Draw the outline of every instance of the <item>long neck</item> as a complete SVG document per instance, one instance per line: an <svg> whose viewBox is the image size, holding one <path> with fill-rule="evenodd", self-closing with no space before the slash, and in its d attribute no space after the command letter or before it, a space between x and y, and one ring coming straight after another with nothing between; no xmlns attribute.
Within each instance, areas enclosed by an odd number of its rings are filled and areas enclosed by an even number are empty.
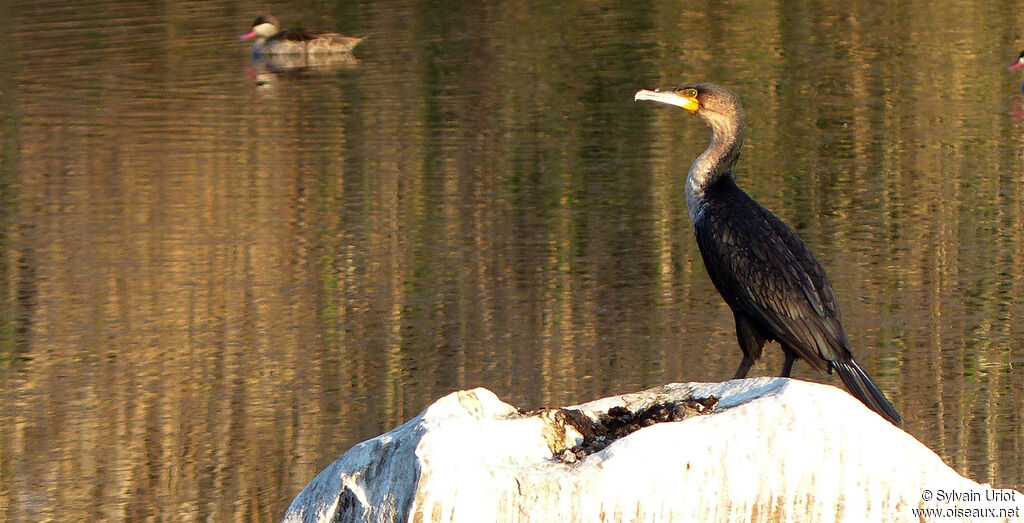
<svg viewBox="0 0 1024 523"><path fill-rule="evenodd" d="M712 131L710 145L693 163L687 175L686 190L687 204L691 222L695 223L701 211L705 189L724 176L732 178L734 166L740 155L745 127L743 116L739 114L731 118L721 117L711 117L703 118Z"/></svg>

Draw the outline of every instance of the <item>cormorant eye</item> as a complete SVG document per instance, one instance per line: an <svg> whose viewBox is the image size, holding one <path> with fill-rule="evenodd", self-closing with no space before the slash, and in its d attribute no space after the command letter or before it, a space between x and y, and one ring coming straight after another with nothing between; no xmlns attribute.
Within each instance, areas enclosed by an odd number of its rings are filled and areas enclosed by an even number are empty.
<svg viewBox="0 0 1024 523"><path fill-rule="evenodd" d="M682 95L688 98L696 98L697 94L698 94L697 90L693 88L684 89Z"/></svg>

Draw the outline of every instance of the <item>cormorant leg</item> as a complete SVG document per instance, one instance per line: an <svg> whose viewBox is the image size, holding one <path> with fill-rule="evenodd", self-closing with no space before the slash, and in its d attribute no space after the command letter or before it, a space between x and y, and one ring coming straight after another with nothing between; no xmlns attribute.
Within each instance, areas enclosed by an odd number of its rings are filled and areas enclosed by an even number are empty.
<svg viewBox="0 0 1024 523"><path fill-rule="evenodd" d="M796 353L788 348L788 347L783 346L785 358L784 363L780 377L790 377L791 372L793 364L796 359Z"/></svg>
<svg viewBox="0 0 1024 523"><path fill-rule="evenodd" d="M750 368L751 368L755 361L744 356L736 373L732 379L740 379L745 378Z"/></svg>
<svg viewBox="0 0 1024 523"><path fill-rule="evenodd" d="M761 333L759 328L746 316L738 313L734 313L735 318L737 337L740 347L743 353L743 358L733 379L745 378L749 370L759 357L761 356L766 339Z"/></svg>

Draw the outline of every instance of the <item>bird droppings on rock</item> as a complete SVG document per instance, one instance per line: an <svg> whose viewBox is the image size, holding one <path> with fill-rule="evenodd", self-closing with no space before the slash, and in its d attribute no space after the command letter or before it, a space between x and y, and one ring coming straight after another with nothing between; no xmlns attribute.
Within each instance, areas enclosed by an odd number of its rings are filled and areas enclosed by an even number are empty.
<svg viewBox="0 0 1024 523"><path fill-rule="evenodd" d="M874 413L849 394L833 386L782 378L755 378L717 383L668 384L644 391L598 399L575 406L546 409L527 416L486 389L459 391L442 397L400 427L356 445L322 471L295 498L282 520L287 523L350 521L507 521L527 519L538 521L701 521L710 519L764 523L776 521L903 521L911 510L940 512L948 507L935 499L923 501L921 493L938 487L961 492L993 492L993 488L962 477L922 443ZM676 423L658 423L644 432L616 440L610 448L580 460L574 449L603 435L605 445L619 429L687 416L686 404L709 415ZM1023 511L1024 494L1011 490L1013 499L990 508ZM586 438L576 427L589 430Z"/></svg>
<svg viewBox="0 0 1024 523"><path fill-rule="evenodd" d="M623 406L617 406L609 409L606 414L601 414L596 422L578 410L562 409L555 410L555 418L579 432L583 437L582 444L553 453L553 459L567 463L574 463L593 453L599 452L616 440L643 428L659 423L680 421L687 418L712 412L719 399L715 395L704 398L690 398L682 400L657 403L634 412Z"/></svg>

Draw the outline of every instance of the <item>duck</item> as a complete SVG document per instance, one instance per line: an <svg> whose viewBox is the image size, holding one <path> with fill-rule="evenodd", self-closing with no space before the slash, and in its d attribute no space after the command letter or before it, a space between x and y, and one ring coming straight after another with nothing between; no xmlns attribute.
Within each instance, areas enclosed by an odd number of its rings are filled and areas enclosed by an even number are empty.
<svg viewBox="0 0 1024 523"><path fill-rule="evenodd" d="M255 19L249 32L239 36L239 40L246 40L255 39L252 49L253 56L305 55L314 54L335 54L350 53L365 38L345 36L334 32L312 31L301 29L279 30L279 21L272 15L261 15Z"/></svg>
<svg viewBox="0 0 1024 523"><path fill-rule="evenodd" d="M1021 52L1016 61L1007 66L1006 69L1008 71L1012 71L1017 69L1024 65L1024 51ZM1024 94L1024 82L1021 82L1020 89L1023 96Z"/></svg>

